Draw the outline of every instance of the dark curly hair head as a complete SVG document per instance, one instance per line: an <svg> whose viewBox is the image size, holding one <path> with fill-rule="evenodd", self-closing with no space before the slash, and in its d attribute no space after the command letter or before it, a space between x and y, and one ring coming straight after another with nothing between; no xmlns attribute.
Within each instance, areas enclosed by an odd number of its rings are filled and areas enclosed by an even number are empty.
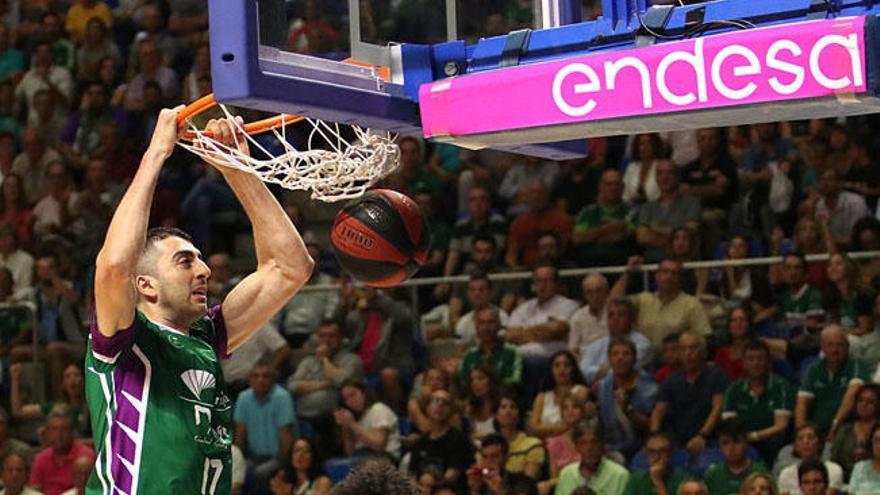
<svg viewBox="0 0 880 495"><path fill-rule="evenodd" d="M387 461L372 459L364 462L331 490L330 495L419 495L420 491L415 483L406 475L402 473Z"/></svg>

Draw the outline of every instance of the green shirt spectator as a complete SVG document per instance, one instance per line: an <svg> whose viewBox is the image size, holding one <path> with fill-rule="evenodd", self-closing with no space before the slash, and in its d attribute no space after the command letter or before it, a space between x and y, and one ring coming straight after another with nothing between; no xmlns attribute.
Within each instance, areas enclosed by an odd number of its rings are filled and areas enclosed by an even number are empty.
<svg viewBox="0 0 880 495"><path fill-rule="evenodd" d="M608 459L603 457L594 476L588 480L581 474L581 462L570 464L561 470L554 494L559 495L570 495L578 486L587 485L598 494L607 495L624 495L630 476L626 468Z"/></svg>
<svg viewBox="0 0 880 495"><path fill-rule="evenodd" d="M778 296L778 311L782 318L782 326L789 329L802 328L808 326L808 320L820 320L824 315L824 301L821 292L817 289L806 284L802 284L797 292L786 291Z"/></svg>
<svg viewBox="0 0 880 495"><path fill-rule="evenodd" d="M650 472L645 470L632 473L626 486L625 495L656 495L657 491L651 479ZM672 495L678 493L679 485L690 478L687 473L679 469L674 469L666 481L664 485L668 494Z"/></svg>
<svg viewBox="0 0 880 495"><path fill-rule="evenodd" d="M748 377L736 381L730 385L725 393L721 416L726 419L734 417L753 431L768 428L773 426L777 415L781 414L792 415L795 399L795 390L787 381L774 373L771 373L768 377L762 393L757 397L753 394Z"/></svg>
<svg viewBox="0 0 880 495"><path fill-rule="evenodd" d="M831 429L833 421L850 386L859 386L870 379L866 364L855 358L847 359L840 371L835 373L828 369L827 357L810 366L806 372L798 394L799 398L810 398L810 405L807 418L818 426L823 435Z"/></svg>
<svg viewBox="0 0 880 495"><path fill-rule="evenodd" d="M634 236L636 227L634 223L635 209L623 201L623 178L618 170L605 170L599 181L596 203L588 205L579 211L575 219L572 238L577 259L582 265L589 266L615 265L625 263L629 255L633 254L635 250Z"/></svg>
<svg viewBox="0 0 880 495"><path fill-rule="evenodd" d="M522 374L522 357L517 348L510 344L500 342L488 354L481 346L474 346L467 351L463 357L460 372L461 383L469 383L469 378L471 370L478 365L482 363L486 363L496 370L504 383L511 384L516 384L520 383Z"/></svg>
<svg viewBox="0 0 880 495"><path fill-rule="evenodd" d="M735 474L730 472L724 463L714 464L706 471L703 478L711 495L734 495L740 493L740 487L745 479L752 474L758 472L767 472L766 466L759 462L753 462L744 470Z"/></svg>

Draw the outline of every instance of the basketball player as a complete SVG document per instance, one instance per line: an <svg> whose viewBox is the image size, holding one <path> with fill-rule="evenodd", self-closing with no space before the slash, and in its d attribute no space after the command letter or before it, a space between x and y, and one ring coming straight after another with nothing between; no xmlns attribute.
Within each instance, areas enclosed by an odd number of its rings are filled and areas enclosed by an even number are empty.
<svg viewBox="0 0 880 495"><path fill-rule="evenodd" d="M150 208L160 170L178 140L177 114L183 107L162 110L148 148L134 178L114 214L96 263L95 306L86 361L86 385L98 458L86 489L88 494L230 494L232 407L218 360L227 356L254 334L308 279L314 265L300 236L273 196L257 177L215 164L240 201L252 223L258 269L239 283L217 307L207 308L207 285L211 272L186 233L172 228L147 230ZM205 128L220 141L234 147L234 125L224 120L210 122ZM239 151L248 152L244 138L238 135Z"/></svg>

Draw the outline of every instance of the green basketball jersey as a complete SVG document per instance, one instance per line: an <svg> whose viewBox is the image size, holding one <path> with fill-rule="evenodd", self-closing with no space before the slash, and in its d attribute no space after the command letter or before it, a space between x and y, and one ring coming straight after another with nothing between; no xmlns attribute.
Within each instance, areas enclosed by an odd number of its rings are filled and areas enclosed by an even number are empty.
<svg viewBox="0 0 880 495"><path fill-rule="evenodd" d="M97 460L86 490L86 494L173 494L228 495L231 490L231 447L232 405L228 397L218 357L226 358L226 331L220 306L216 306L203 318L191 325L189 335L154 323L138 312L132 326L109 339L101 334L93 317L86 361L86 392L90 410Z"/></svg>

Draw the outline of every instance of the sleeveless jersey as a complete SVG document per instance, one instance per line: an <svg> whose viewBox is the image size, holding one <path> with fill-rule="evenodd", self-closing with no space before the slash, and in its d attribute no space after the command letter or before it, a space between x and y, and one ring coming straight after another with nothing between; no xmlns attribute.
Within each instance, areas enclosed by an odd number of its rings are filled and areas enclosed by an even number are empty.
<svg viewBox="0 0 880 495"><path fill-rule="evenodd" d="M215 306L201 319L191 325L189 335L154 323L138 311L132 326L109 338L101 335L93 315L85 367L87 400L90 407L95 447L98 457L86 489L86 494L129 495L175 494L228 495L231 490L231 445L232 409L218 358L226 358L227 335L220 305Z"/></svg>

